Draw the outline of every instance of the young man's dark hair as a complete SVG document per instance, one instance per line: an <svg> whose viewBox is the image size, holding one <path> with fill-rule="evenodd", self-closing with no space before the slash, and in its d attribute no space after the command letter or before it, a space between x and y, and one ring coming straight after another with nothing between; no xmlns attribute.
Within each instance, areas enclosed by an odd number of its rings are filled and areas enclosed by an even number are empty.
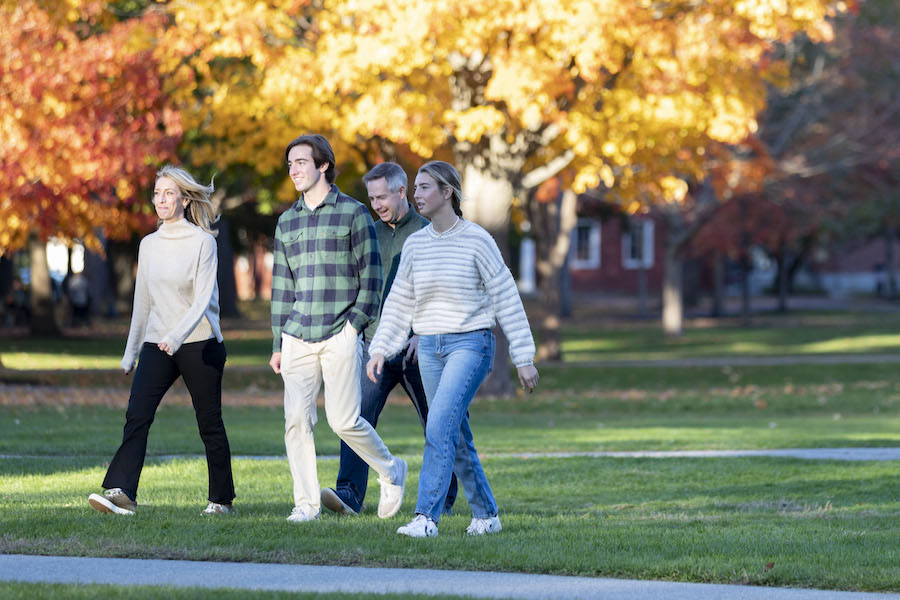
<svg viewBox="0 0 900 600"><path fill-rule="evenodd" d="M289 143L285 151L285 159L287 163L290 150L294 147L300 145L306 145L311 148L313 160L316 168L327 162L330 165L324 174L327 183L333 184L336 175L335 166L335 158L333 150L326 138L318 134L306 134L299 137Z"/></svg>

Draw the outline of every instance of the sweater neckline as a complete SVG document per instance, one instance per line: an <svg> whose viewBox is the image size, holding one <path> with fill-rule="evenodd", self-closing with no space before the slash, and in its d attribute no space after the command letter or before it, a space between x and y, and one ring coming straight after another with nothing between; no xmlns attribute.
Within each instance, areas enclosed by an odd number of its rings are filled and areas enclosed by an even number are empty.
<svg viewBox="0 0 900 600"><path fill-rule="evenodd" d="M438 239L440 240L453 238L468 228L470 222L461 218L460 218L459 222L445 232L440 233L436 232L432 223L425 229L433 239Z"/></svg>
<svg viewBox="0 0 900 600"><path fill-rule="evenodd" d="M189 236L195 233L199 228L195 225L189 222L186 218L183 218L174 223L161 223L158 229L158 231L162 237L171 238L177 238Z"/></svg>

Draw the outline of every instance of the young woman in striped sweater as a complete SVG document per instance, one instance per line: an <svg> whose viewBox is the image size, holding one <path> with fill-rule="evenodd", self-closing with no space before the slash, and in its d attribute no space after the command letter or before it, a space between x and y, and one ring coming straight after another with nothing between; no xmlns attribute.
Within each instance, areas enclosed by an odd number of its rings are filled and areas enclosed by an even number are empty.
<svg viewBox="0 0 900 600"><path fill-rule="evenodd" d="M396 532L413 537L436 537L442 506L454 471L462 484L474 516L466 532L471 535L495 533L501 529L497 506L474 445L467 409L492 367L496 342L490 328L498 321L510 344L510 353L523 389L532 390L539 379L533 363L535 348L529 324L514 280L490 234L476 224L462 219L460 175L453 166L441 161L430 161L419 170L415 182L414 200L420 213L430 219L432 224L409 236L403 247L398 272L383 309L380 323L371 344L367 375L375 382L386 360L401 351L411 330L419 336L419 367L429 407L425 446L416 507L417 517Z"/></svg>

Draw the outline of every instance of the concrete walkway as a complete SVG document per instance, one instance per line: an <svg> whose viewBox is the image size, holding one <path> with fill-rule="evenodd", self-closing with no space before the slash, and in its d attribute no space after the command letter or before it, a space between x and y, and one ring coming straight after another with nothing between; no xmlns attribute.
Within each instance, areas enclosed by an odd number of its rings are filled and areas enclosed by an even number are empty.
<svg viewBox="0 0 900 600"><path fill-rule="evenodd" d="M406 593L429 595L439 594L476 598L503 598L527 600L726 600L900 600L900 594L886 594L714 584L701 584L487 572L397 569L246 563L234 563L13 555L0 555L0 581L163 586L332 593L336 592L373 594Z"/></svg>

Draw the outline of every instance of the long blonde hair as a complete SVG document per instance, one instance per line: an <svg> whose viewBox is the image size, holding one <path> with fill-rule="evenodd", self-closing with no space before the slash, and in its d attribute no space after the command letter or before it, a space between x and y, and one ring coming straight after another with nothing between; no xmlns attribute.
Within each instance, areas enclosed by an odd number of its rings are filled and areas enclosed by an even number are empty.
<svg viewBox="0 0 900 600"><path fill-rule="evenodd" d="M210 198L215 189L213 180L207 187L198 183L190 173L183 169L172 165L166 165L157 172L157 179L164 177L171 179L178 187L182 196L190 202L185 208L185 218L190 222L213 236L217 235L218 231L212 229L212 225L218 221L220 217L216 213Z"/></svg>

